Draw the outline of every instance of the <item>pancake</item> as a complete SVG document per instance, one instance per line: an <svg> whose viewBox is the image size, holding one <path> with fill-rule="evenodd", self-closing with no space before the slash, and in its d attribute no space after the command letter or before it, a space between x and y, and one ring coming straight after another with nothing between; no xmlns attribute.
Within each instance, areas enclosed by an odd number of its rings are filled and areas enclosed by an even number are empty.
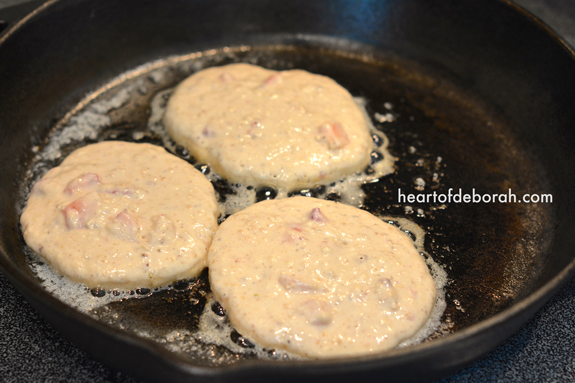
<svg viewBox="0 0 575 383"><path fill-rule="evenodd" d="M208 255L210 285L215 298L224 308L232 324L241 334L268 349L278 349L313 358L338 357L373 353L389 350L411 337L425 324L435 304L437 293L434 281L423 258L405 233L365 211L335 202L303 197L263 201L229 217L218 229Z"/></svg>
<svg viewBox="0 0 575 383"><path fill-rule="evenodd" d="M329 183L350 174L363 171L370 162L370 155L373 145L368 123L364 114L347 91L330 78L301 70L275 71L248 64L241 63L202 70L183 81L175 90L169 100L163 120L165 128L174 141L185 147L201 162L208 163L217 173L231 182L254 186L273 186L290 190Z"/></svg>
<svg viewBox="0 0 575 383"><path fill-rule="evenodd" d="M68 156L61 165L50 170L33 188L21 217L21 222L24 238L29 247L44 258L53 268L73 280L94 287L117 288L155 287L177 280L197 276L206 266L207 251L217 226L218 206L212 185L201 173L188 163L166 152L163 148L147 144L107 141L80 148Z"/></svg>

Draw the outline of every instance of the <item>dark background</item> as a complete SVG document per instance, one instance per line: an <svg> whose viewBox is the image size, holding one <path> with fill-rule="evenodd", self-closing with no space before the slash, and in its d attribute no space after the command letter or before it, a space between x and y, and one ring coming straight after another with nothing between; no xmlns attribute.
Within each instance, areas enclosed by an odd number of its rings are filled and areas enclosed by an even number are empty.
<svg viewBox="0 0 575 383"><path fill-rule="evenodd" d="M138 381L124 374L106 367L88 356L58 334L38 315L0 272L0 382L97 382L134 383ZM446 378L443 382L575 382L575 278L573 278L528 322L513 336L497 349L458 373ZM514 0L542 20L568 42L571 46L575 47L575 0ZM32 8L40 2L35 0L0 0L0 30L4 27L3 20Z"/></svg>

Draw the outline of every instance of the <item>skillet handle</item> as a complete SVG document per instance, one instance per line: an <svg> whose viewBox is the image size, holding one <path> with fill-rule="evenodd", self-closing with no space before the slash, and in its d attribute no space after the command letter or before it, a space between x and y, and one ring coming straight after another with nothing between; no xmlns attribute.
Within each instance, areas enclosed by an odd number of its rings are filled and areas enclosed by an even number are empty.
<svg viewBox="0 0 575 383"><path fill-rule="evenodd" d="M0 37L13 26L15 25L22 19L34 10L46 2L46 0L12 0L10 6L4 6L0 5Z"/></svg>

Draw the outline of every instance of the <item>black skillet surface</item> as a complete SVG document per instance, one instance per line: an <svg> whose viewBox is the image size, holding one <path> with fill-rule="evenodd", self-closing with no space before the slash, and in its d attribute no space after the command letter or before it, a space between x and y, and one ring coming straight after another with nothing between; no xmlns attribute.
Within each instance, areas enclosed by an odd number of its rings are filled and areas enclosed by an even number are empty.
<svg viewBox="0 0 575 383"><path fill-rule="evenodd" d="M424 63L424 68L376 52L376 61L351 59L315 49L326 41L305 41L284 36L275 39L305 46L283 61L261 63L278 67L290 61L301 67L333 76L356 95L365 96L372 106L391 100L404 118L385 128L392 141L391 148L407 171L394 174L382 188L370 193L366 205L374 211L384 210L400 216L404 207L394 203L397 187L408 187L414 176L431 177L433 171L446 174L436 187L438 191L453 187L469 188L478 185L489 193L510 185L516 193L552 191L555 205L567 211L557 212L557 222L548 206L540 210L510 205L449 206L449 214L427 213L434 222L413 218L431 233L426 249L443 260L453 281L448 290L466 309L465 314L451 303L446 315L452 319L456 329L464 329L512 304L512 309L488 321L410 352L399 352L394 357L378 360L357 360L352 364L309 364L289 371L298 375L359 370L383 369L393 375L406 363L417 360L420 368L409 370L413 377L443 373L490 348L521 323L540 304L533 299L549 292L544 289L525 301L519 301L540 287L570 262L570 254L560 248L568 245L558 232L570 229L566 214L573 206L555 183L569 186L569 174L563 174L553 161L572 162L571 155L565 147L569 139L567 124L571 112L565 106L572 98L565 75L573 77L571 60L558 46L537 45L538 50L521 50L522 39L507 32L529 34L529 44L546 39L513 13L506 14L505 5L484 5L468 14L465 3L444 9L405 2L385 4L395 6L394 19L387 20L379 35L367 37L365 25L350 17L345 20L352 24L344 28L335 9L327 7L327 19L340 21L330 33L381 46L385 49ZM54 106L63 106L62 95L47 102L41 97L27 97L24 102L32 102L37 111L42 105L54 116L63 115ZM521 250L550 237L546 232L556 224L557 239L553 252ZM158 40L146 47L159 56L149 56L136 49L131 55L144 56L143 61L184 50L166 51ZM424 155L427 165L419 168L405 150L414 144ZM30 127L38 123L41 135L50 127L38 115L26 119ZM99 64L101 69L119 66L115 75L135 64L122 66L115 58L107 57L110 65ZM486 27L482 18L499 13L501 25ZM15 107L0 115L4 121L16 121L19 110ZM440 154L447 169L432 167L430 159ZM300 27L316 34L319 22L301 23ZM440 34L458 28L477 28L473 33ZM203 41L195 44L188 41L189 51L205 48ZM483 37L494 32L502 41L495 43ZM372 22L384 14L381 9L366 20ZM250 23L239 22L236 26L251 31ZM47 71L63 74L58 63ZM340 45L338 51L358 50L348 45ZM80 73L93 88L94 77ZM545 125L550 136L541 136L540 125ZM272 374L286 369L276 365L269 370ZM77 7L74 22L81 23L81 13ZM458 21L464 17L474 21L468 26ZM372 87L374 77L386 87ZM68 86L68 92L78 93L76 84ZM254 365L255 370L266 371L269 366ZM441 251L447 243L456 251ZM216 42L221 36L203 36ZM476 94L488 101L489 106L477 99ZM133 48L134 41L119 43ZM20 70L38 73L23 65ZM563 133L563 142L552 136ZM220 40L208 47L223 46ZM455 20L445 20L454 11ZM75 341L85 344L85 335ZM512 269L515 279L505 275ZM72 47L79 42L62 42ZM538 167L538 161L544 163L542 172ZM551 74L545 64L554 67ZM525 220L526 214L536 219ZM413 29L426 32L425 36Z"/></svg>

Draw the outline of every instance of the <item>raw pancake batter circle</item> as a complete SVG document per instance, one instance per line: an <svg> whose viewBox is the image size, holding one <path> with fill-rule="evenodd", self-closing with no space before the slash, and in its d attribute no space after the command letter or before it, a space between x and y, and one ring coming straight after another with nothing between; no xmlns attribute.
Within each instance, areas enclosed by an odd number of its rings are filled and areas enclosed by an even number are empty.
<svg viewBox="0 0 575 383"><path fill-rule="evenodd" d="M29 247L46 259L55 269L71 279L92 287L121 288L152 287L159 286L177 280L197 276L206 266L207 251L217 226L218 206L212 185L201 173L188 163L166 152L163 148L151 145L108 141L80 148L68 156L61 165L50 170L33 188L21 218L21 222L24 238Z"/></svg>
<svg viewBox="0 0 575 383"><path fill-rule="evenodd" d="M281 349L307 357L320 358L372 353L391 349L412 336L425 324L436 301L436 287L425 262L408 236L395 227L362 210L335 202L303 197L260 202L229 217L218 229L208 255L209 278L214 297L222 304L233 326L243 335L269 349Z"/></svg>
<svg viewBox="0 0 575 383"><path fill-rule="evenodd" d="M230 181L255 186L269 185L289 189L314 186L320 183L325 184L362 170L370 163L370 154L373 146L368 122L348 91L329 78L301 70L275 71L248 64L240 63L202 70L185 80L178 86L169 100L163 120L169 135L178 143L188 148L198 160L210 164L217 173Z"/></svg>

